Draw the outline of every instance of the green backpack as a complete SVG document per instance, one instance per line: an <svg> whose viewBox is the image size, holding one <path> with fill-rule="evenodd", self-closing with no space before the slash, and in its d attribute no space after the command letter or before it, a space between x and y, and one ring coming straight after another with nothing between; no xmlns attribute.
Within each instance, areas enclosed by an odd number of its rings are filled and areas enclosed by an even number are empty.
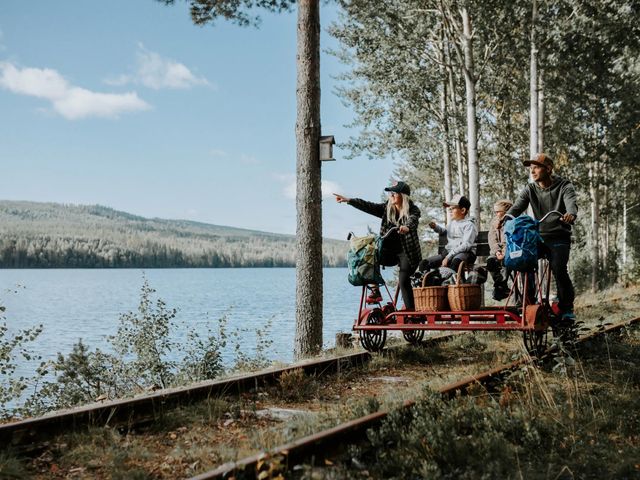
<svg viewBox="0 0 640 480"><path fill-rule="evenodd" d="M351 236L349 241L350 243L350 248L347 254L348 276L348 281L355 286L361 286L371 284L381 285L385 283L380 273L379 256L379 249L381 242L380 236L374 234L370 234L362 237Z"/></svg>

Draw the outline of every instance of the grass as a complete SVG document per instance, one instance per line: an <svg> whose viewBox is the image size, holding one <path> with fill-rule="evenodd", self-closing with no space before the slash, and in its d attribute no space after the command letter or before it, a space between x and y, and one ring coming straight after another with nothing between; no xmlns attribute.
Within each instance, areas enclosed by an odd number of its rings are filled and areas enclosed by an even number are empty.
<svg viewBox="0 0 640 480"><path fill-rule="evenodd" d="M276 386L235 397L218 398L162 413L150 424L135 431L121 432L109 429L96 429L87 434L62 436L37 460L23 460L5 453L0 458L0 478L180 478L195 475L219 465L293 440L382 408L393 409L408 398L417 398L448 383L512 360L523 353L521 334L499 332L460 335L447 342L416 347L405 345L388 353L378 354L362 369L344 370L330 378L317 378L297 369L283 376ZM596 427L606 432L640 430L637 417L628 412L639 411L637 337L630 337L631 344L618 347L618 342L592 347L601 349L583 354L589 361L576 357L560 356L546 369L524 368L514 374L502 394L497 399L481 391L476 392L473 401L459 399L445 408L428 394L419 416L429 415L435 435L461 437L460 444L444 437L436 444L441 451L462 452L460 445L477 450L458 470L453 470L455 455L440 459L424 456L424 446L408 437L395 438L397 444L411 446L410 454L422 470L408 470L407 477L428 475L437 478L475 478L464 469L485 468L494 476L504 475L500 461L516 467L527 478L564 478L562 459L573 459L566 467L574 470L579 461L588 463L588 449L580 442L603 442L595 436ZM592 326L601 323L602 317L611 321L629 317L640 309L640 288L587 296L575 303L579 318ZM274 406L306 411L286 422L259 416L257 412ZM323 470L321 478L358 478L363 471L352 464ZM637 441L620 432L621 447L614 451L608 443L603 447L628 459L637 453ZM476 443L464 444L465 425L479 421L482 428ZM363 457L359 463L373 466L377 460L394 465L390 459ZM533 440L538 438L553 442L554 455ZM450 413L441 418L432 416L439 407ZM632 464L623 462L617 471L624 475ZM422 430L400 427L395 428L401 434ZM613 390L611 383L623 385L623 391ZM393 473L377 465L375 472ZM594 356L601 365L592 371ZM581 425L577 418L588 419L588 426ZM374 478L386 478L372 474L373 468L364 468ZM615 402L614 417L607 415ZM599 456L610 467L609 457ZM481 459L495 461L492 467ZM635 357L628 351L635 348Z"/></svg>
<svg viewBox="0 0 640 480"><path fill-rule="evenodd" d="M351 451L343 463L328 467L306 469L303 478L357 478L390 479L418 478L453 479L497 478L506 479L627 479L640 478L640 363L637 358L640 348L640 329L636 327L615 338L594 342L580 353L570 368L557 369L554 361L542 369L524 367L513 375L498 395L491 396L479 386L474 387L471 397L459 397L449 401L427 389L413 409L394 411L380 430L370 434L370 448Z"/></svg>

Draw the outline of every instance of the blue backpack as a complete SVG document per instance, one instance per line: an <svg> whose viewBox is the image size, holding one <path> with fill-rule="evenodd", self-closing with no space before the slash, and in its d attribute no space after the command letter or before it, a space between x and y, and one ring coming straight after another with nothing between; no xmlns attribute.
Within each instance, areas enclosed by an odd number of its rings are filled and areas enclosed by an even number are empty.
<svg viewBox="0 0 640 480"><path fill-rule="evenodd" d="M380 285L385 283L380 273L379 257L381 238L373 233L362 237L351 236L350 241L350 248L347 254L348 276L348 281L355 286L360 286L370 284L375 284Z"/></svg>
<svg viewBox="0 0 640 480"><path fill-rule="evenodd" d="M538 244L543 242L538 230L539 222L531 217L526 215L522 215L512 220L508 220L505 225L504 230L506 241L506 250L504 260L504 265L509 269L515 271L524 272L533 270L536 266L538 259Z"/></svg>

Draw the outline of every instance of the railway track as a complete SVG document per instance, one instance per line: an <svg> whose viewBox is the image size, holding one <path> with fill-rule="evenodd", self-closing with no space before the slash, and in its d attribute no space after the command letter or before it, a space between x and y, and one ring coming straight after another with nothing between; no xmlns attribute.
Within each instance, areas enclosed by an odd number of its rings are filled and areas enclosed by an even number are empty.
<svg viewBox="0 0 640 480"><path fill-rule="evenodd" d="M10 449L24 454L37 449L43 444L57 435L99 426L122 427L129 429L152 420L159 415L178 407L196 403L207 399L236 395L274 385L282 375L295 370L303 370L306 375L319 378L362 366L372 358L371 354L364 351L332 358L304 361L282 368L276 368L220 380L204 382L186 387L162 390L135 398L107 401L62 411L58 411L39 417L0 424L0 450ZM458 334L454 333L431 338L424 341L430 343L443 342Z"/></svg>
<svg viewBox="0 0 640 480"><path fill-rule="evenodd" d="M338 451L344 451L346 446L360 443L366 439L366 431L379 426L389 414L389 411L379 411L294 441L278 447L269 452L263 452L235 462L226 463L212 470L193 477L192 480L255 478L277 478L269 476L259 477L261 471L265 471L275 464L276 473L292 470L296 466L314 459L316 463L329 458ZM444 386L437 391L442 395L449 397L460 394L465 394L466 388L478 382L490 391L501 382L504 376L528 363L536 360L531 358L525 358L487 371ZM600 330L593 331L577 339L575 343L576 348L601 336L615 332L632 325L640 323L640 317L613 325ZM403 407L407 408L415 404L413 400L404 401ZM544 356L553 354L549 351Z"/></svg>

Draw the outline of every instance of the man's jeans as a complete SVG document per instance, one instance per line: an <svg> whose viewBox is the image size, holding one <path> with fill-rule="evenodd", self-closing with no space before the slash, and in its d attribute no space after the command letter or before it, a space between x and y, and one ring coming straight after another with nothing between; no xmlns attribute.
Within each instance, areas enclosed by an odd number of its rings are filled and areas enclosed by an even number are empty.
<svg viewBox="0 0 640 480"><path fill-rule="evenodd" d="M546 256L550 263L550 267L556 283L559 301L559 308L562 313L573 312L575 293L573 285L568 272L568 263L570 252L570 243L558 241L548 241L548 243L540 245L540 256Z"/></svg>

